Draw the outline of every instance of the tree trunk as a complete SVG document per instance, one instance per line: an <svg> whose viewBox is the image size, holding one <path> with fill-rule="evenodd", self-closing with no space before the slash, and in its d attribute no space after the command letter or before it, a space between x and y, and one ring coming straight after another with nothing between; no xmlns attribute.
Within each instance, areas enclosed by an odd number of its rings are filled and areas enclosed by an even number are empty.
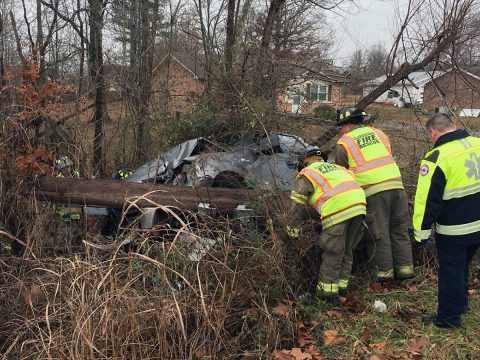
<svg viewBox="0 0 480 360"><path fill-rule="evenodd" d="M102 175L104 174L104 153L103 149L104 133L104 123L107 117L106 106L106 94L103 64L103 51L102 40L103 18L103 10L104 4L102 0L89 0L90 10L89 24L90 26L90 37L88 46L89 70L94 89L95 103L95 108L93 118L95 126L93 146L93 165L95 173Z"/></svg>
<svg viewBox="0 0 480 360"><path fill-rule="evenodd" d="M271 0L269 10L265 22L262 34L261 45L258 63L257 66L257 81L256 79L257 89L256 94L266 99L273 100L272 106L276 106L276 100L274 97L275 90L272 86L273 65L269 50L274 27L276 21L282 7L286 2L286 0Z"/></svg>

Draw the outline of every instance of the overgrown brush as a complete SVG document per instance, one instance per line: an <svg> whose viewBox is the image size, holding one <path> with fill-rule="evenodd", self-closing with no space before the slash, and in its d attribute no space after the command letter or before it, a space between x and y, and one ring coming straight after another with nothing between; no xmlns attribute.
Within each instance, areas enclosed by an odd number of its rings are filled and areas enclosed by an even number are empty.
<svg viewBox="0 0 480 360"><path fill-rule="evenodd" d="M55 256L51 243L66 241L58 231L54 237L48 232L45 220L51 217L50 209L45 208L45 217L40 216L31 229L36 234L28 252L22 257L6 257L1 263L1 315L4 320L0 329L1 353L4 358L43 359L51 358L120 359L184 359L208 356L215 358L234 357L247 351L261 357L272 352L275 348L293 345L295 330L270 314L269 307L281 300L287 285L284 273L282 246L274 233L267 236L252 223L243 225L227 219L222 221L190 215L182 218L181 225L172 239L170 231L158 228L147 233L131 228L124 230L116 240L135 239L129 246L106 251L87 246L72 252L65 251L64 256ZM203 250L198 245L206 239L216 239L216 244L198 261L189 260L189 254ZM88 238L89 243L99 239Z"/></svg>

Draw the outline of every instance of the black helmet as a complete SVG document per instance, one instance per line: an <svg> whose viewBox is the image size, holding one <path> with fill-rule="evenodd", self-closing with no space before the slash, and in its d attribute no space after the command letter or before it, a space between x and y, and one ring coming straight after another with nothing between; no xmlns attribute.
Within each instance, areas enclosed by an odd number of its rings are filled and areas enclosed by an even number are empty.
<svg viewBox="0 0 480 360"><path fill-rule="evenodd" d="M337 125L339 126L350 123L351 124L359 124L363 123L363 118L370 115L363 111L363 109L354 107L347 107L349 108L344 108L338 111L337 112Z"/></svg>
<svg viewBox="0 0 480 360"><path fill-rule="evenodd" d="M120 180L124 180L128 178L129 176L133 174L133 172L131 169L127 168L121 168L123 169L119 169L116 173L115 172L112 176L113 179Z"/></svg>
<svg viewBox="0 0 480 360"><path fill-rule="evenodd" d="M73 164L72 160L71 160L66 156L60 156L59 158L55 160L55 168L56 170L60 170L66 167L72 166Z"/></svg>
<svg viewBox="0 0 480 360"><path fill-rule="evenodd" d="M325 162L326 160L326 154L322 152L319 148L315 146L311 146L306 149L299 157L297 163L297 168L299 172L306 166L305 160L310 157L313 156L317 156L321 157Z"/></svg>

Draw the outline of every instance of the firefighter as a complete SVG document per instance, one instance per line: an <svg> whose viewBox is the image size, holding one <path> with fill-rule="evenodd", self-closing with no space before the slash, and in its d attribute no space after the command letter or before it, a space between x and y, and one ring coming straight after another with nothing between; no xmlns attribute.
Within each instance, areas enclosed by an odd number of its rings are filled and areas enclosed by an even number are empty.
<svg viewBox="0 0 480 360"><path fill-rule="evenodd" d="M79 173L73 169L73 161L66 156L61 156L55 160L55 164L56 176L62 178L68 178L66 177L75 178L80 178ZM67 221L76 221L80 220L81 214L81 208L75 207L68 207L63 205L61 206L56 206L56 212L62 220Z"/></svg>
<svg viewBox="0 0 480 360"><path fill-rule="evenodd" d="M73 170L73 163L71 159L70 159L66 156L60 156L59 158L55 160L55 164L56 176L59 177L71 177L78 178L80 177L78 172Z"/></svg>
<svg viewBox="0 0 480 360"><path fill-rule="evenodd" d="M427 121L426 126L430 140L434 145L433 149L427 153L421 163L414 205L413 221L415 240L424 245L429 243L432 225L435 225L435 241L437 249L439 266L438 297L437 315L423 317L423 323L430 323L442 328L453 328L461 326L461 314L469 310L468 301L469 265L480 244L480 139L470 136L466 130L457 130L451 119L446 114L436 114Z"/></svg>
<svg viewBox="0 0 480 360"><path fill-rule="evenodd" d="M359 108L345 108L337 113L337 123L341 128L342 137L338 141L335 148L335 163L345 167L352 171L356 180L364 190L367 198L367 211L366 222L372 238L367 244L367 246L377 281L381 282L391 279L404 280L413 278L414 273L411 243L408 233L409 217L407 196L404 189L399 168L392 155L389 139L383 132L375 128L363 125L363 118L369 115Z"/></svg>
<svg viewBox="0 0 480 360"><path fill-rule="evenodd" d="M361 237L361 223L366 213L366 201L364 192L355 180L350 172L343 167L325 162L320 149L313 147L308 149L299 158L298 167L299 173L290 197L291 201L289 206L287 232L291 238L299 238L301 231L299 224L304 213L306 204L310 205L319 214L322 230L318 246L322 251L322 260L317 287L320 297L325 300L333 306L338 306L339 298L339 289L342 294L346 292L351 273L353 258L353 251Z"/></svg>
<svg viewBox="0 0 480 360"><path fill-rule="evenodd" d="M116 180L124 180L126 179L133 174L133 171L129 168L124 168L120 169L112 175L112 178Z"/></svg>

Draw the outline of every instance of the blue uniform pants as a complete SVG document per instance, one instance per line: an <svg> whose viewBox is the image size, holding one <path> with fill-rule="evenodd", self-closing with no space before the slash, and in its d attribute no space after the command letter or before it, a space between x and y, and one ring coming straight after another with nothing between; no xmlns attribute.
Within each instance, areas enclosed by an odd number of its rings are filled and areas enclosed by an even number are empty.
<svg viewBox="0 0 480 360"><path fill-rule="evenodd" d="M480 244L468 245L455 244L453 239L448 241L436 241L438 255L439 267L438 302L437 319L446 323L457 326L461 325L461 316L462 312L468 305L469 264Z"/></svg>

